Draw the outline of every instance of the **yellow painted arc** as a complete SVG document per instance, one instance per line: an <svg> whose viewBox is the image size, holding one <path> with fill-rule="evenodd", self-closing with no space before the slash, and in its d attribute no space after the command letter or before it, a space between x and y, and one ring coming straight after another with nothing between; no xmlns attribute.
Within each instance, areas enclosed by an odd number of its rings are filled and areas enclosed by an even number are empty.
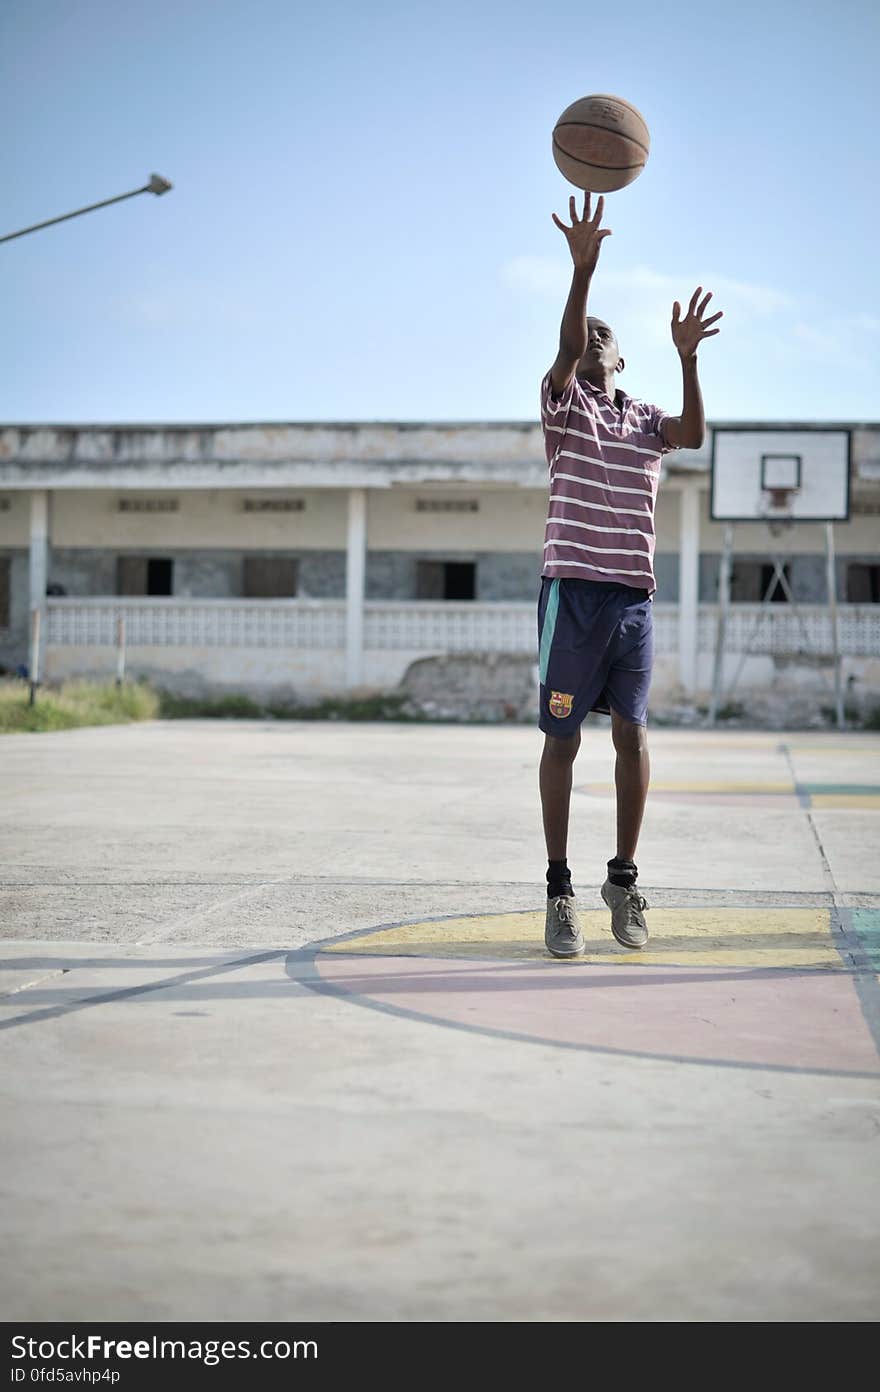
<svg viewBox="0 0 880 1392"><path fill-rule="evenodd" d="M796 794L795 785L789 780L783 781L761 782L746 780L670 780L654 779L651 783L651 792L700 792L770 794ZM582 788L614 794L613 784L581 784Z"/></svg>
<svg viewBox="0 0 880 1392"><path fill-rule="evenodd" d="M711 908L691 906L684 908L657 908L649 911L648 920L651 936L647 950L636 952L619 947L611 936L607 910L578 910L586 942L585 956L574 960L582 964L708 966L712 967L803 968L845 969L832 935L828 908ZM326 952L350 955L404 956L553 962L546 953L543 941L544 914L537 911L418 922L380 930L325 947Z"/></svg>

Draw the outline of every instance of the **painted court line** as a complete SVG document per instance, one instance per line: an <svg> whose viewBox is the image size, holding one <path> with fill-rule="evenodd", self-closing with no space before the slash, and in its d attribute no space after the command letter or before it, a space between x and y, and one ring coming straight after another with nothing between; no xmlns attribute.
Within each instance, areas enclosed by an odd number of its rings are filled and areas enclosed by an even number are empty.
<svg viewBox="0 0 880 1392"><path fill-rule="evenodd" d="M0 1021L0 1030L5 1030L58 1018L93 1007L160 991L212 977L275 958L285 957L286 949L276 949L221 963L137 986L120 988L86 997L65 1004L43 1008ZM149 961L140 964L148 967ZM81 965L89 966L85 960Z"/></svg>
<svg viewBox="0 0 880 1392"><path fill-rule="evenodd" d="M619 1056L763 1071L877 1079L880 1074L880 994L871 956L841 912L828 905L824 909L769 910L763 954L760 931L731 944L698 944L693 956L667 936L658 955L595 953L585 961L557 962L545 955L539 925L544 917L531 912L411 921L361 930L290 953L284 965L290 978L312 990L391 1016L522 1042ZM878 914L865 922L862 937L880 945ZM798 929L781 942L778 929L787 917ZM717 911L718 926L738 913L729 909ZM756 921L764 916L754 910L737 911ZM727 1039L727 1050L705 1046ZM621 1044L619 1035L629 1032L634 1042ZM691 905L677 912L700 916ZM704 949L715 955L701 961Z"/></svg>

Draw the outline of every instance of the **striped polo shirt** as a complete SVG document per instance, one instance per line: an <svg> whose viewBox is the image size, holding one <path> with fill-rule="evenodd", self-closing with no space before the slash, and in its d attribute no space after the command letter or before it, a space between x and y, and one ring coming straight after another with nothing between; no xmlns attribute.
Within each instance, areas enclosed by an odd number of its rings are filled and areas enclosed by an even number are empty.
<svg viewBox="0 0 880 1392"><path fill-rule="evenodd" d="M656 591L653 564L655 545L654 511L661 470L661 456L671 448L663 442L662 425L668 413L618 391L616 401L584 379L575 378L558 399L553 397L549 371L541 385L541 416L550 475L550 497L544 547L542 576L587 579Z"/></svg>

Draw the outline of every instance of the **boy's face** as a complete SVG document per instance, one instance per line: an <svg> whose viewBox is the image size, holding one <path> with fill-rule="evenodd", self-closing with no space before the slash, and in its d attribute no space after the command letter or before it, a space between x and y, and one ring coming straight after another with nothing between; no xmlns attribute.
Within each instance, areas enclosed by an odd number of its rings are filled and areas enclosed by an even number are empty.
<svg viewBox="0 0 880 1392"><path fill-rule="evenodd" d="M620 355L619 347L613 330L600 319L588 316L587 323L587 349L577 368L577 375L589 377L593 374L619 371Z"/></svg>

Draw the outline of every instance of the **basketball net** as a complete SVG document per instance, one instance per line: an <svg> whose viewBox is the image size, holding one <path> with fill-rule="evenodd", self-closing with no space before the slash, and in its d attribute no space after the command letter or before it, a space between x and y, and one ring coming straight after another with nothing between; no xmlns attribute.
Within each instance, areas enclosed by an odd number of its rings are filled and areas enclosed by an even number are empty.
<svg viewBox="0 0 880 1392"><path fill-rule="evenodd" d="M773 536L778 536L794 524L793 501L796 489L788 487L772 487L762 491L760 506L762 514Z"/></svg>

